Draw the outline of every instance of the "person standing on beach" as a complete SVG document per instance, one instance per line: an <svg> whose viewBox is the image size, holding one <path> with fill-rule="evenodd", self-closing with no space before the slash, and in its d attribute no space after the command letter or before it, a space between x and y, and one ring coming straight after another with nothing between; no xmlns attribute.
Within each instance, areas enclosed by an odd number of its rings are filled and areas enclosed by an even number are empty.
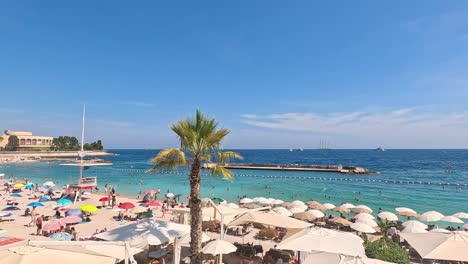
<svg viewBox="0 0 468 264"><path fill-rule="evenodd" d="M104 193L107 194L108 192L108 187L107 182L104 187Z"/></svg>
<svg viewBox="0 0 468 264"><path fill-rule="evenodd" d="M40 235L42 231L43 217L45 216L41 215L36 219L37 232L36 235Z"/></svg>
<svg viewBox="0 0 468 264"><path fill-rule="evenodd" d="M116 197L114 193L112 196L112 207L113 209L116 203Z"/></svg>
<svg viewBox="0 0 468 264"><path fill-rule="evenodd" d="M31 212L31 220L28 224L27 226L30 226L36 222L36 208L34 205L33 208Z"/></svg>

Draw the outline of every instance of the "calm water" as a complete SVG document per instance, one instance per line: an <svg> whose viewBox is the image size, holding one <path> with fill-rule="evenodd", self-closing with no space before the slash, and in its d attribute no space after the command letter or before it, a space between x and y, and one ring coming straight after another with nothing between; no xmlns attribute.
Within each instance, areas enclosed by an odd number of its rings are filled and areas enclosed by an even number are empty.
<svg viewBox="0 0 468 264"><path fill-rule="evenodd" d="M343 175L334 173L234 170L235 178L233 182L204 175L202 182L202 195L208 197L219 197L236 202L239 196L246 195L250 197L260 196L281 199L286 201L299 200L314 200L339 204L346 201L355 204L366 204L375 210L381 207L387 211L399 206L410 207L420 212L431 210L437 210L445 214L451 214L461 211L468 211L468 150L389 150L382 153L368 150L332 150L328 151L308 150L301 152L290 152L286 150L236 150L244 156L246 162L281 164L338 164L360 166L381 172L377 175ZM148 159L157 154L158 150L112 150L120 156L110 157L114 164L110 167L92 168L86 171L86 175L93 176L97 174L100 188L106 183L115 185L118 192L125 195L135 196L142 190L159 188L164 192L168 189L184 198L189 192L187 171L183 169L169 174L145 174L144 170L148 169L151 165L147 163ZM20 177L28 177L40 183L50 179L61 184L76 182L78 175L78 168L62 166L57 163L35 163L33 164L16 164L0 165L0 172Z"/></svg>

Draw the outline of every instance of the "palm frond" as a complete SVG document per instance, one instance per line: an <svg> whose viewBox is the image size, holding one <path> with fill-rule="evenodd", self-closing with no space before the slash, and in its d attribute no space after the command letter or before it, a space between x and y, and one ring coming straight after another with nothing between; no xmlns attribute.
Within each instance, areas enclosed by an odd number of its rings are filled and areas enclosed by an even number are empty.
<svg viewBox="0 0 468 264"><path fill-rule="evenodd" d="M218 152L217 155L217 163L220 164L228 163L232 161L234 159L243 159L243 157L238 153L231 151L227 151L223 152Z"/></svg>
<svg viewBox="0 0 468 264"><path fill-rule="evenodd" d="M210 168L210 172L212 176L217 176L222 177L230 181L232 181L233 177L233 175L231 171L217 164L212 164Z"/></svg>
<svg viewBox="0 0 468 264"><path fill-rule="evenodd" d="M188 159L186 158L185 153L181 150L177 148L173 148L169 149L161 150L156 156L151 159L150 160L151 163L156 163L152 168L146 171L148 173L156 171L156 170L164 168L173 170L174 169L181 166L188 165L189 163Z"/></svg>

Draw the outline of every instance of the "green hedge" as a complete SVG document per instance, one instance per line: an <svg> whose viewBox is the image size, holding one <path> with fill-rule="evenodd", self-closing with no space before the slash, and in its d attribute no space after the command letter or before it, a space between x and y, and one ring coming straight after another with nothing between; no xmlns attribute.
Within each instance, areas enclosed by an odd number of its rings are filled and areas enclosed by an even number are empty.
<svg viewBox="0 0 468 264"><path fill-rule="evenodd" d="M405 264L409 264L410 262L408 252L401 248L399 244L393 241L389 240L385 240L381 239L373 242L368 241L365 243L365 247L366 255L370 258L374 258L394 263Z"/></svg>

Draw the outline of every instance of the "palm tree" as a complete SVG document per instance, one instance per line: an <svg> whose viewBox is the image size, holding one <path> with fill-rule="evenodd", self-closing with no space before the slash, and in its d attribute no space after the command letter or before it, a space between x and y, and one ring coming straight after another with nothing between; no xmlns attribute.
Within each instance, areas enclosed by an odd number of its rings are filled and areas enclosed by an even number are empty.
<svg viewBox="0 0 468 264"><path fill-rule="evenodd" d="M191 263L202 263L201 255L202 219L202 207L200 195L201 174L202 162L208 162L211 174L215 176L221 176L231 181L233 174L221 165L228 162L232 159L243 159L239 154L231 151L223 152L220 151L220 145L224 138L230 133L230 129L217 129L218 124L215 119L206 117L201 111L197 110L195 118L189 118L170 125L171 130L176 134L180 142L180 148L172 148L162 150L149 161L156 164L147 172L153 172L159 169L175 169L181 166L190 166L190 172L189 178L190 182L190 192L191 240L190 244L191 250ZM212 157L216 158L213 161Z"/></svg>

